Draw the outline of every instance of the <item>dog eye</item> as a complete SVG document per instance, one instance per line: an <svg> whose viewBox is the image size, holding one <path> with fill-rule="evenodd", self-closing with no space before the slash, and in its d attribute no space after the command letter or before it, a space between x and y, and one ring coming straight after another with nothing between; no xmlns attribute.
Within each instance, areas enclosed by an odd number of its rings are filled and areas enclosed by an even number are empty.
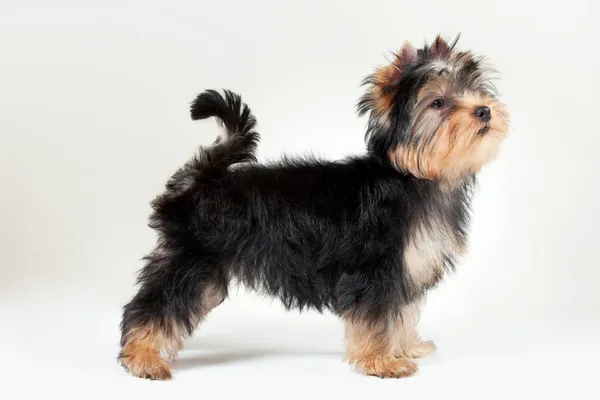
<svg viewBox="0 0 600 400"><path fill-rule="evenodd" d="M436 99L431 103L431 107L434 108L441 108L444 104L444 100L442 99Z"/></svg>

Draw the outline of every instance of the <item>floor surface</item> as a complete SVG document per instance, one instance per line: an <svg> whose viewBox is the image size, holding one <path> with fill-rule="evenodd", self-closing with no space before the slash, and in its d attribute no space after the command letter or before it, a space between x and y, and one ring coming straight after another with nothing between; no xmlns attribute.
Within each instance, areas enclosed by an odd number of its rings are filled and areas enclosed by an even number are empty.
<svg viewBox="0 0 600 400"><path fill-rule="evenodd" d="M504 326L503 330L494 322L454 324L422 318L420 328L423 338L435 340L439 350L435 354L420 361L418 373L409 379L385 380L355 374L343 361L343 326L334 316L309 313L284 312L277 304L254 307L251 301L232 299L214 311L186 344L173 366L174 376L170 382L152 382L131 377L116 362L118 339L119 310L105 309L89 310L79 293L53 297L49 294L44 305L27 296L2 309L6 321L22 321L18 326L5 326L0 333L4 348L0 374L1 390L21 395L58 395L80 399L81 394L94 398L106 398L110 393L156 397L180 395L206 397L207 393L224 398L297 398L334 396L338 398L362 398L380 395L403 396L410 393L425 398L443 396L466 398L515 398L564 393L577 398L597 398L598 389L596 384L600 354L598 329L575 324L552 326L530 322L528 326Z"/></svg>

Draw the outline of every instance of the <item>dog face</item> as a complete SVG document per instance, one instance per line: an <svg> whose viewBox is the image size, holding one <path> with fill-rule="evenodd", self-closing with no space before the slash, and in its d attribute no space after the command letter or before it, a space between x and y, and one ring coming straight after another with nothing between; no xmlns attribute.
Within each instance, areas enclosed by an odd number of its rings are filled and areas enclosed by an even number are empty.
<svg viewBox="0 0 600 400"><path fill-rule="evenodd" d="M450 45L438 36L432 45L416 50L408 41L404 44L392 63L377 70L364 81L368 88L358 103L359 114L369 114L367 133L368 148L371 152L387 158L395 167L418 177L453 184L478 171L485 164L494 158L508 129L508 114L504 105L497 101L492 81L494 70L485 64L485 60L468 52L454 52L456 41Z"/></svg>

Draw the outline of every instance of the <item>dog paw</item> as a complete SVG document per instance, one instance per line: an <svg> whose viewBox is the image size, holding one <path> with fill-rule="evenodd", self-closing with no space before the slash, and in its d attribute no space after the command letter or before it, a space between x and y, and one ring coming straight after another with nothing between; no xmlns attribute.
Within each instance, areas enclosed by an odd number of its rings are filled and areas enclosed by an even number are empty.
<svg viewBox="0 0 600 400"><path fill-rule="evenodd" d="M401 357L404 357L414 359L420 358L431 355L436 351L436 347L433 341L419 341L412 344L406 348L402 350Z"/></svg>
<svg viewBox="0 0 600 400"><path fill-rule="evenodd" d="M134 376L141 378L153 380L168 380L172 377L170 369L166 362L156 353L147 351L147 352L132 354L121 354L119 357L120 364L124 367Z"/></svg>
<svg viewBox="0 0 600 400"><path fill-rule="evenodd" d="M408 377L415 374L417 370L417 367L415 363L405 358L386 358L367 360L362 361L358 366L365 375L376 376L382 378L397 378Z"/></svg>

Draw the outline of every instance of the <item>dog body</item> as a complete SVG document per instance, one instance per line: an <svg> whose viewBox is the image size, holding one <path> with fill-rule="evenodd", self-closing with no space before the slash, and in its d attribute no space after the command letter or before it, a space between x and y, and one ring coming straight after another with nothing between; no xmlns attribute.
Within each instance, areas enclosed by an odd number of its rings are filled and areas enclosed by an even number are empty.
<svg viewBox="0 0 600 400"><path fill-rule="evenodd" d="M257 164L254 153L260 135L255 131L256 121L240 97L226 90L224 96L212 90L201 93L192 105L192 119L217 117L225 126L226 136L204 149L171 177L163 194L154 200L150 225L159 233L158 243L139 275L140 290L123 311L121 362L136 376L158 379L170 378L170 371L161 354L168 359L175 356L185 337L191 335L202 319L226 298L231 282L236 281L282 301L287 308L329 310L346 321L346 359L366 374L384 377L409 376L417 370L412 359L432 353L434 344L422 341L417 334L418 306L426 291L436 285L466 247L470 200L477 170L493 157L506 129L506 113L491 94L483 70L470 53L458 53L439 37L432 46L418 51L405 43L394 63L378 70L365 81L370 87L359 103L359 112L371 114L367 134L368 154L339 161L308 159L286 159L270 165Z"/></svg>

